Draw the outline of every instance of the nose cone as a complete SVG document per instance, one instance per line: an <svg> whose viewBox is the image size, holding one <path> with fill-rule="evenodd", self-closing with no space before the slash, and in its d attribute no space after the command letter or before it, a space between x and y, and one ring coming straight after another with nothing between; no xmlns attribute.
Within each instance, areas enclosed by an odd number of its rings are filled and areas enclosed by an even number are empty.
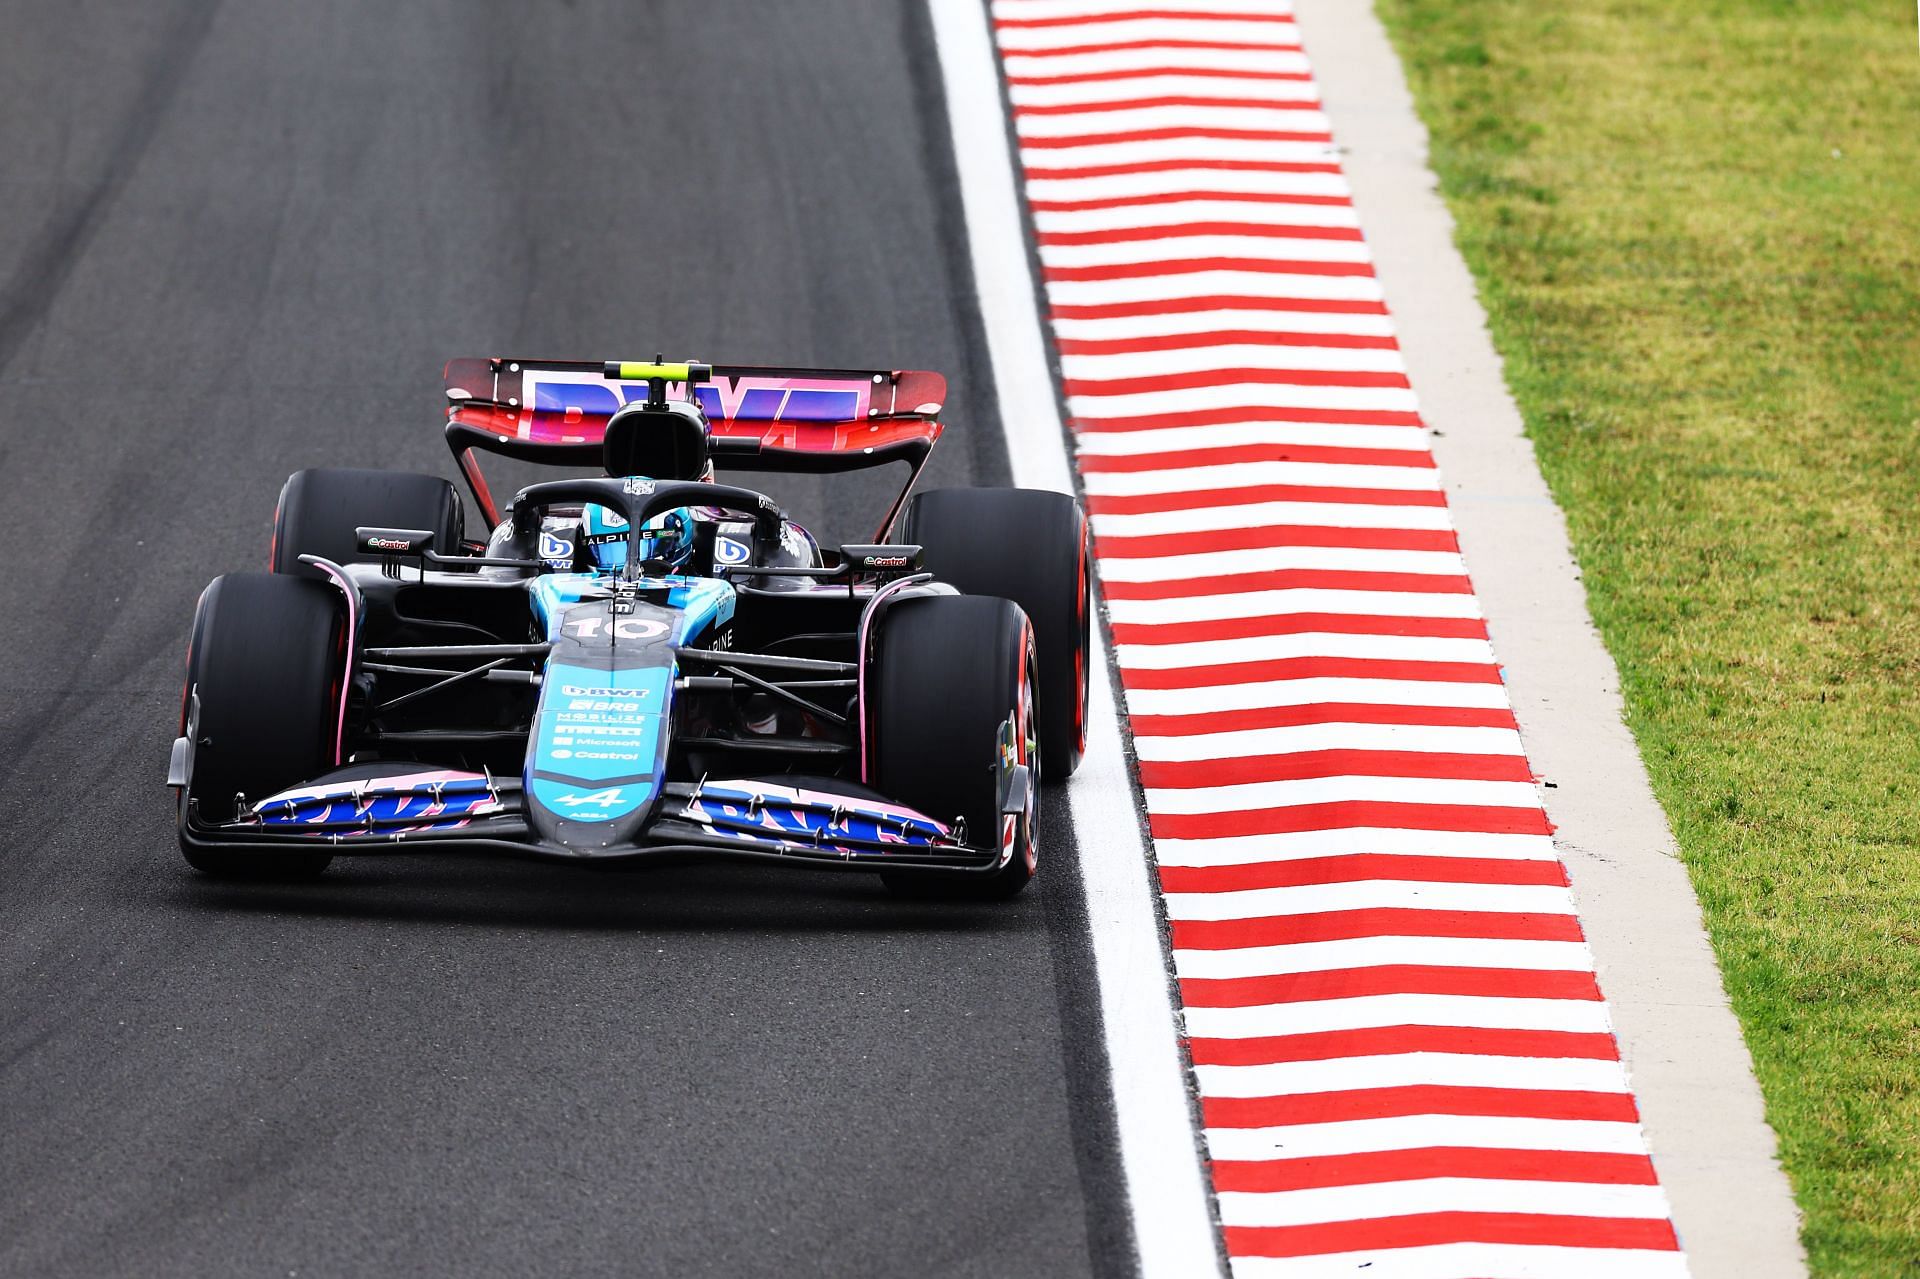
<svg viewBox="0 0 1920 1279"><path fill-rule="evenodd" d="M524 772L529 820L542 839L586 854L631 843L653 812L668 752L674 663L670 644L675 616L671 610L639 602L630 603L631 612L615 613L612 600L577 604L566 613L545 672Z"/></svg>

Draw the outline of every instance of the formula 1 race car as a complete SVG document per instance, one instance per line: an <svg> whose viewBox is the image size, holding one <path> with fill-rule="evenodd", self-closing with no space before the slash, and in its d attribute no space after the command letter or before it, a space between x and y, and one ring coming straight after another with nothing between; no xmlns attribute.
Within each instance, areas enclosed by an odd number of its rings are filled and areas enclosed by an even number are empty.
<svg viewBox="0 0 1920 1279"><path fill-rule="evenodd" d="M168 771L185 858L203 873L242 879L318 875L336 855L466 849L612 867L699 856L878 872L892 889L935 895L1010 897L1034 874L1041 775L1064 780L1083 752L1090 620L1087 519L1070 494L989 488L912 491L937 438L945 381L933 372L463 359L448 364L446 438L491 536L466 541L460 492L439 476L321 468L292 475L276 508L269 571L219 576L201 594L191 630L179 728ZM870 543L823 549L767 495L715 480L720 470L831 473L898 462L910 472ZM568 468L569 476L526 486L497 508L475 452Z"/></svg>

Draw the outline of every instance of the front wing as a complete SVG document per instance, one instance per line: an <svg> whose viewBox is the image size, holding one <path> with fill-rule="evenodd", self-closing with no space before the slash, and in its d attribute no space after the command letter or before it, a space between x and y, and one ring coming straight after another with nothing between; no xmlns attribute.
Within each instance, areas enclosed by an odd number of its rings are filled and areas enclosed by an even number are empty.
<svg viewBox="0 0 1920 1279"><path fill-rule="evenodd" d="M571 847L544 840L529 826L520 781L451 770L425 770L416 774L303 786L260 800L234 821L208 822L191 803L180 806L180 838L191 847L272 853L300 850L352 855L429 851L494 853L605 867L704 857L839 869L991 874L1005 864L1010 846L972 847L964 830L866 795L824 789L830 780L803 788L781 780L748 778L665 784L653 815L634 842L598 848ZM1003 797L1003 812L1024 810L1023 777L1013 777Z"/></svg>

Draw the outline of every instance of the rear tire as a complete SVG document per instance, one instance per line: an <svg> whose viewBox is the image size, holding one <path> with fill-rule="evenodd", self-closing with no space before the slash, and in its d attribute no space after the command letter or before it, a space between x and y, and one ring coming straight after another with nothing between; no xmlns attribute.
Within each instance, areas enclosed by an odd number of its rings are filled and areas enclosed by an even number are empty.
<svg viewBox="0 0 1920 1279"><path fill-rule="evenodd" d="M186 676L187 696L199 699L191 771L180 797L183 817L191 801L202 821L225 821L236 815L234 796L243 792L251 803L323 773L337 764L341 680L345 666L345 617L338 594L329 586L284 575L236 572L216 579L201 596L191 633ZM186 860L197 869L215 876L260 879L307 878L321 873L333 858L322 852L259 853L191 847L182 831L181 846Z"/></svg>
<svg viewBox="0 0 1920 1279"><path fill-rule="evenodd" d="M924 567L968 595L997 596L1016 602L1031 620L1037 645L1040 737L1048 777L1063 780L1075 771L1084 752L1088 693L1091 611L1087 520L1077 500L1070 495L1034 489L938 489L916 495L908 504L900 528L900 541L922 545Z"/></svg>
<svg viewBox="0 0 1920 1279"><path fill-rule="evenodd" d="M1035 873L1040 760L1034 748L1036 652L1031 625L1018 606L1003 598L946 595L905 600L890 606L879 624L873 686L872 781L887 797L943 822L964 818L969 844L1011 849L1006 864L990 874L898 871L881 875L888 888L905 895L1003 899L1019 894ZM999 795L1000 729L1009 716L1015 720L1017 757L1031 769L1027 813L1003 821Z"/></svg>
<svg viewBox="0 0 1920 1279"><path fill-rule="evenodd" d="M340 564L377 559L357 551L357 527L431 530L435 535L433 550L441 555L457 554L464 529L459 492L444 478L422 474L369 469L317 468L294 472L283 487L276 510L269 565L273 572L319 578L325 575L300 561L301 554L312 554Z"/></svg>

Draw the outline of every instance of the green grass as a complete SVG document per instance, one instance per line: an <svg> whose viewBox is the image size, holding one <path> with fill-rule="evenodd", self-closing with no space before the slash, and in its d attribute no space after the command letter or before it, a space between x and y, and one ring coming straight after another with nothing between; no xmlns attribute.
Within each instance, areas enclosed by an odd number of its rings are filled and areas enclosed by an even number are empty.
<svg viewBox="0 0 1920 1279"><path fill-rule="evenodd" d="M1817 1275L1920 1275L1920 406L1920 61L1910 0L1379 0L1434 139L1433 158L1543 469L1568 518L1595 617L1621 669L1630 722L1692 875L1805 1217L1805 1238Z"/></svg>

